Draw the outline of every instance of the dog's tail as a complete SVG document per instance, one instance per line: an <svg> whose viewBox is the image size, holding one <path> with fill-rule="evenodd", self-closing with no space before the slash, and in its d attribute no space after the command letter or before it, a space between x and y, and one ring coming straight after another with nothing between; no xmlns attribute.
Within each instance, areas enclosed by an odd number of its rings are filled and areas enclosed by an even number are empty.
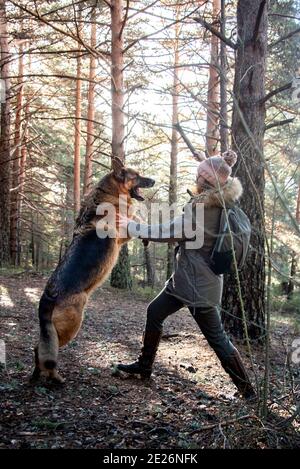
<svg viewBox="0 0 300 469"><path fill-rule="evenodd" d="M52 320L53 312L56 305L56 299L47 294L47 292L44 292L41 298L39 305L40 336L39 346L38 347L38 356L40 368L46 370L52 370L56 368L57 362L58 353L59 345L59 341L57 332Z"/></svg>

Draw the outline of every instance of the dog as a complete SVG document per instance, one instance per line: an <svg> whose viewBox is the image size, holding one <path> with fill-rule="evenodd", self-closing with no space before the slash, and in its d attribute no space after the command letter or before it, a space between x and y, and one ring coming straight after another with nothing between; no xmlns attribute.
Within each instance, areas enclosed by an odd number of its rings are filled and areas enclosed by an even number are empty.
<svg viewBox="0 0 300 469"><path fill-rule="evenodd" d="M120 159L112 157L112 171L101 179L84 201L76 221L72 241L66 252L48 281L39 303L39 315L40 337L38 345L34 348L35 358L35 368L30 381L35 384L42 375L58 383L63 383L64 380L57 371L57 365L59 348L69 343L78 333L81 327L84 308L91 293L105 281L117 261L121 246L129 238L121 238L116 227L115 237L98 237L97 232L97 226L103 219L103 215L97 215L97 207L101 204L111 204L115 207L117 218L119 209L119 197L123 196L126 202L126 209L130 208L133 199L140 201L144 200L139 188L150 188L156 183L153 179L141 176L137 171L125 167Z"/></svg>

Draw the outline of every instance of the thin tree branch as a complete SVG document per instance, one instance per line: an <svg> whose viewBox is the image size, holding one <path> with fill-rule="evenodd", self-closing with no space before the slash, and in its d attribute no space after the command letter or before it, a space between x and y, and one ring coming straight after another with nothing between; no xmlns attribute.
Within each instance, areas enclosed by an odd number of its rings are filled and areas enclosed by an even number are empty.
<svg viewBox="0 0 300 469"><path fill-rule="evenodd" d="M203 26L209 31L216 36L227 45L233 49L236 50L238 46L237 45L237 44L232 41L224 35L219 31L212 26L212 25L208 23L203 19L199 17L200 18L193 18L194 20L195 21L199 23Z"/></svg>
<svg viewBox="0 0 300 469"><path fill-rule="evenodd" d="M266 0L262 0L258 10L253 34L252 39L253 42L256 42L259 32L260 25L262 17L266 4Z"/></svg>
<svg viewBox="0 0 300 469"><path fill-rule="evenodd" d="M269 13L269 16L274 16L286 18L298 20L300 20L300 17L289 15L282 14L276 13Z"/></svg>
<svg viewBox="0 0 300 469"><path fill-rule="evenodd" d="M72 39L83 46L86 50L92 54L97 57L102 57L106 62L108 57L110 57L110 53L105 51L100 51L97 49L92 48L87 44L79 37L73 34L63 30L57 27L47 20L42 16L41 16L39 12L34 12L30 10L24 6L12 0L9 0L11 4L30 15L37 20L40 21L50 27L57 32Z"/></svg>
<svg viewBox="0 0 300 469"><path fill-rule="evenodd" d="M294 118L289 118L284 120L276 121L273 123L269 124L265 126L265 131L270 129L276 127L284 125L291 123L296 119Z"/></svg>
<svg viewBox="0 0 300 469"><path fill-rule="evenodd" d="M71 1L73 2L63 6L61 6L52 10L48 11L40 16L44 16L42 17L48 16L70 7L74 5L77 5L81 3L84 3L84 0L80 0L77 2Z"/></svg>
<svg viewBox="0 0 300 469"><path fill-rule="evenodd" d="M92 159L91 161L97 164L106 169L110 172L111 170L112 169L108 166L96 160Z"/></svg>
<svg viewBox="0 0 300 469"><path fill-rule="evenodd" d="M129 44L126 46L123 52L124 54L132 47L136 44L143 40L148 39L148 38L161 32L169 29L176 24L182 22L186 19L192 16L200 7L201 6L196 7L192 12L177 20L173 21L166 26L160 29L148 34L134 40Z"/></svg>
<svg viewBox="0 0 300 469"><path fill-rule="evenodd" d="M102 0L111 10L112 6L111 3L107 0Z"/></svg>
<svg viewBox="0 0 300 469"><path fill-rule="evenodd" d="M26 74L22 75L12 75L8 77L9 79L28 78L55 78L72 80L76 81L77 80L84 81L96 84L100 84L107 79L103 79L99 81L88 79L90 78L82 77L82 76L78 78L78 77L71 75L50 74ZM25 83L25 79L24 82L22 83Z"/></svg>
<svg viewBox="0 0 300 469"><path fill-rule="evenodd" d="M126 9L123 22L122 21L121 31L120 29L119 39L121 40L123 32L124 29L127 21L128 17L129 10L130 0L126 0Z"/></svg>
<svg viewBox="0 0 300 469"><path fill-rule="evenodd" d="M272 91L265 95L265 97L260 100L260 104L263 104L274 96L282 92L291 88L293 82L291 81Z"/></svg>
<svg viewBox="0 0 300 469"><path fill-rule="evenodd" d="M259 418L255 415L248 414L237 418L228 420L227 421L219 422L215 424L207 425L201 427L190 432L188 433L191 435L199 433L199 432L213 429L221 425L222 426L226 426L231 425L242 420L248 419L252 419L259 420Z"/></svg>
<svg viewBox="0 0 300 469"><path fill-rule="evenodd" d="M274 47L280 43L300 32L300 27L283 36L269 45L269 48L273 48Z"/></svg>
<svg viewBox="0 0 300 469"><path fill-rule="evenodd" d="M131 19L135 16L147 11L148 9L153 7L154 5L160 1L161 0L155 0L150 4L146 5L146 6L139 10L137 10L128 18ZM135 9L131 7L130 10L135 10Z"/></svg>
<svg viewBox="0 0 300 469"><path fill-rule="evenodd" d="M195 148L190 141L182 128L179 123L175 123L174 127L178 132L191 152L196 159L196 160L201 161L202 161L207 158L203 155L203 153L202 152L198 152Z"/></svg>

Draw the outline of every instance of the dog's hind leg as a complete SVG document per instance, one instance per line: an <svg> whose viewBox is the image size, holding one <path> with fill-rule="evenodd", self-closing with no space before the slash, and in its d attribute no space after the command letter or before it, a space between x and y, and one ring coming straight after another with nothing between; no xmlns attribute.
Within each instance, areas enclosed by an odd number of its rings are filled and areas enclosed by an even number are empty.
<svg viewBox="0 0 300 469"><path fill-rule="evenodd" d="M87 294L83 292L82 293L74 295L71 297L61 305L55 309L53 316L53 322L58 335L59 341L59 347L63 346L70 342L78 333L81 327L82 322L83 318L83 312L87 299Z"/></svg>
<svg viewBox="0 0 300 469"><path fill-rule="evenodd" d="M87 300L87 295L83 292L69 298L64 304L56 307L53 313L53 324L58 337L58 346L61 347L68 344L78 333L81 327L84 311L84 307ZM51 377L53 381L62 382L63 378L58 373L55 368L49 372L50 379Z"/></svg>
<svg viewBox="0 0 300 469"><path fill-rule="evenodd" d="M35 360L36 364L32 379L32 380L36 379L39 375L41 373L46 376L51 378L55 378L57 381L62 382L55 369L57 365L59 342L57 331L53 323L53 314L56 308L57 299L45 291L41 298L39 306L40 336L39 344L35 353Z"/></svg>
<svg viewBox="0 0 300 469"><path fill-rule="evenodd" d="M64 379L59 374L57 370L57 364L59 347L63 346L70 342L78 333L82 323L84 306L87 300L87 296L84 292L69 298L58 304L46 295L44 294L40 302L39 312L40 322L40 339L38 347L35 348L35 368L30 381L33 383L37 381L41 374L58 383L63 383Z"/></svg>

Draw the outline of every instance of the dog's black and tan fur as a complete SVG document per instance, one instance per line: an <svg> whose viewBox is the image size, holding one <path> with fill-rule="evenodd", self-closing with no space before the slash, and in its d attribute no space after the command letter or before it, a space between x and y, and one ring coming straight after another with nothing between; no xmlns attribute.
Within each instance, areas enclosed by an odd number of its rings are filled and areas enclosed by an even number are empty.
<svg viewBox="0 0 300 469"><path fill-rule="evenodd" d="M40 337L39 343L35 350L35 369L31 379L34 383L42 374L59 382L64 382L56 370L59 347L64 346L76 336L82 324L84 308L91 293L96 287L103 283L116 263L121 245L128 240L118 237L118 230L115 238L107 237L102 239L97 236L96 225L100 218L96 213L97 206L102 203L110 203L114 205L118 214L119 206L119 195L126 196L128 206L132 204L132 199L143 200L139 192L139 187L150 187L154 186L154 180L140 176L136 171L124 167L120 159L112 158L112 171L101 180L86 199L83 204L75 224L73 239L67 251L47 283L39 305Z"/></svg>

